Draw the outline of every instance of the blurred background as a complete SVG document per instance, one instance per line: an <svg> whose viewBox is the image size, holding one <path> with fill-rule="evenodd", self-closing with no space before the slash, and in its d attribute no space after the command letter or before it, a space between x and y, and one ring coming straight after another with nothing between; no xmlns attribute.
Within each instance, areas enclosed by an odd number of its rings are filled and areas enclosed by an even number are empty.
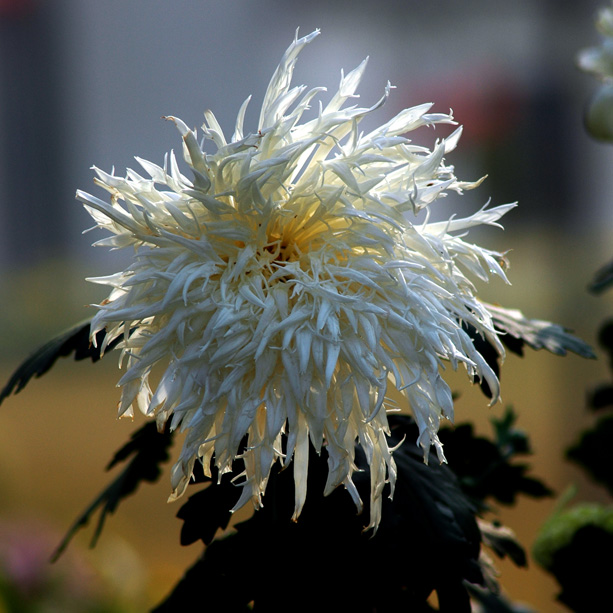
<svg viewBox="0 0 613 613"><path fill-rule="evenodd" d="M35 348L68 325L93 315L87 306L106 297L84 278L122 270L131 254L91 248L101 233L82 234L93 222L73 197L77 188L96 193L91 165L123 175L126 167L136 168L135 154L161 165L165 151L182 149L176 129L160 117L174 114L194 128L202 123L202 111L210 107L229 136L233 132L236 113L246 96L254 94L244 128L254 130L267 82L298 26L302 35L320 27L323 34L302 53L293 81L335 90L342 68L348 71L370 56L359 103L367 107L379 99L388 80L396 87L386 105L368 120L380 125L404 107L434 101L434 111L452 112L465 131L457 150L447 157L461 180L489 177L478 190L436 204L436 216L475 211L491 198L492 204L520 201L504 220L505 232L489 227L470 236L487 247L509 252L511 288L498 283L482 288L484 298L522 309L527 316L563 323L594 346L601 321L613 313L612 295L594 297L585 290L596 269L613 256L613 146L596 142L583 131L583 112L598 83L575 67L579 49L600 43L593 17L604 0L429 0L326 1L260 0L0 0L0 383ZM45 561L74 518L110 479L103 467L143 419L116 422L117 362L112 356L100 363L64 363L0 407L0 559L23 571L14 581L83 586L83 601L74 610L84 611L87 598L103 600L111 611L142 611L161 599L201 550L179 547L178 504L167 505L168 474L124 503L108 523L97 548L88 551L88 531L78 537L67 555L49 571ZM488 409L484 397L461 376L451 378L459 393L456 422L473 421L480 432L489 433L488 419L511 404L519 414L519 426L531 433L534 472L559 493L574 482L585 499L606 500L602 492L562 458L564 449L592 422L585 408L585 390L609 376L604 363L529 351L523 359L509 356L502 377L504 403ZM502 582L509 596L548 613L565 610L553 602L556 584L533 564L526 571L501 563ZM528 548L556 501L523 501L500 515ZM450 132L447 126L417 136L426 145Z"/></svg>

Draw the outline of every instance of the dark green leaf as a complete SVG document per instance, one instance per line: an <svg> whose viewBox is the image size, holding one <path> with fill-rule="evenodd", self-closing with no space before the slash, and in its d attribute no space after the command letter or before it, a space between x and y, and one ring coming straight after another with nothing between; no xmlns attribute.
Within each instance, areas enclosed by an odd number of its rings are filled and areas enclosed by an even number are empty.
<svg viewBox="0 0 613 613"><path fill-rule="evenodd" d="M567 451L567 457L580 465L590 473L592 478L606 486L611 494L613 495L613 460L613 425L613 416L608 416L599 420L593 429L583 433L578 443Z"/></svg>
<svg viewBox="0 0 613 613"><path fill-rule="evenodd" d="M521 311L514 309L508 309L488 304L487 308L492 317L496 330L522 341L534 350L545 349L557 355L566 355L569 351L586 358L596 358L592 348L580 339L570 334L568 330L556 324L546 321L526 318ZM505 336L500 338L504 342Z"/></svg>
<svg viewBox="0 0 613 613"><path fill-rule="evenodd" d="M514 427L517 417L511 408L507 408L504 414L500 419L494 418L491 419L494 429L495 435L495 442L504 457L509 457L520 454L527 454L531 452L528 437L524 432Z"/></svg>
<svg viewBox="0 0 613 613"><path fill-rule="evenodd" d="M609 288L613 283L613 260L599 269L596 273L592 282L589 286L589 290L594 293L597 294L601 293Z"/></svg>
<svg viewBox="0 0 613 613"><path fill-rule="evenodd" d="M500 375L500 365L499 361L500 357L493 345L486 339L480 335L474 327L463 322L462 326L467 332L471 338L475 348L481 355L496 375L498 378ZM487 382L483 379L479 381L482 391L488 398L492 398L492 393ZM474 382L478 381L476 376Z"/></svg>
<svg viewBox="0 0 613 613"><path fill-rule="evenodd" d="M527 559L525 551L518 541L513 531L506 527L496 523L480 521L479 526L483 541L490 548L501 558L508 557L519 567L525 567L527 564Z"/></svg>
<svg viewBox="0 0 613 613"><path fill-rule="evenodd" d="M467 587L474 601L478 603L479 607L477 610L481 613L536 613L534 609L522 604L511 603L504 595L491 590L484 589L474 585L468 585Z"/></svg>
<svg viewBox="0 0 613 613"><path fill-rule="evenodd" d="M609 359L609 364L612 369L613 367L613 321L609 320L603 324L599 331L598 340L601 347L607 352Z"/></svg>
<svg viewBox="0 0 613 613"><path fill-rule="evenodd" d="M376 534L362 530L368 518L357 514L351 498L341 487L326 497L322 496L327 475L327 460L312 451L309 461L308 498L297 523L290 520L295 502L292 470L274 470L269 481L263 507L248 520L235 526L236 532L209 545L202 559L194 565L156 612L176 611L193 604L203 594L211 594L212 601L204 603L212 610L245 611L248 602L254 602L254 611L279 611L279 604L290 611L317 611L386 612L407 610L423 613L433 611L426 602L431 591L436 590L441 612L462 613L471 611L465 580L475 583L484 582L479 560L481 534L475 519L475 510L462 491L450 468L434 461L429 465L424 464L421 450L413 443L418 434L415 423L408 417L394 416L390 418L392 446L406 437L407 441L394 452L399 474L394 499L384 498L383 519ZM213 500L215 495L236 501L239 492L223 479L221 486L213 482L202 492L192 496L181 511L191 542L197 538L208 540L220 524L222 506ZM369 501L370 479L365 471L356 473L354 481L363 500ZM365 568L367 579L355 589L356 574ZM358 448L356 455L358 466L365 467L365 458Z"/></svg>
<svg viewBox="0 0 613 613"><path fill-rule="evenodd" d="M613 407L613 385L609 384L601 384L589 392L588 402L589 406L595 411L601 410L601 409Z"/></svg>
<svg viewBox="0 0 613 613"><path fill-rule="evenodd" d="M11 394L20 392L26 385L32 377L39 377L46 373L60 357L65 357L74 353L74 360L91 359L93 363L100 359L100 347L105 335L104 331L99 331L96 337L97 344L95 348L90 341L90 321L85 321L78 324L51 340L31 354L16 370L0 393L0 403ZM112 349L120 339L116 339L113 343L109 344L108 350Z"/></svg>
<svg viewBox="0 0 613 613"><path fill-rule="evenodd" d="M212 480L201 475L197 475L196 482L213 481L206 488L190 496L177 513L177 517L184 521L180 539L181 545L189 545L201 539L206 546L211 543L218 529L225 529L231 517L230 509L235 505L240 493L236 486L232 484L228 475L224 476L221 481L217 484L217 473L214 469ZM195 471L202 472L201 464L197 462Z"/></svg>
<svg viewBox="0 0 613 613"><path fill-rule="evenodd" d="M526 464L512 463L516 456L530 452L529 442L525 434L514 427L515 415L509 409L500 420L492 419L495 432L494 442L475 435L471 424L465 424L452 428L444 428L439 433L450 467L458 478L464 492L481 508L487 508L487 498L493 498L505 504L513 504L518 494L526 494L537 498L551 495L551 491L540 480L527 476L529 468Z"/></svg>
<svg viewBox="0 0 613 613"><path fill-rule="evenodd" d="M554 575L562 589L557 599L576 613L589 613L606 610L606 602L610 602L610 553L613 548L613 534L599 526L588 524L578 529L575 533L570 544L562 547L553 553L552 564L548 570Z"/></svg>
<svg viewBox="0 0 613 613"><path fill-rule="evenodd" d="M172 441L172 435L168 432L158 433L155 422L149 422L133 434L129 442L117 452L107 468L109 469L121 461L125 461L129 456L135 455L117 478L112 481L75 521L52 556L52 560L57 560L78 530L88 524L93 513L100 509L100 516L90 546L95 546L103 528L107 514L114 512L121 501L135 491L141 482L155 482L161 473L159 465L167 461L169 456L168 449Z"/></svg>
<svg viewBox="0 0 613 613"><path fill-rule="evenodd" d="M258 568L262 564L259 551L251 552L245 551L244 543L238 535L233 534L208 546L204 554L184 575L168 597L154 609L151 613L169 613L201 609L205 611L231 613L246 613L253 610L249 605L257 588L256 582L260 576ZM266 584L270 590L282 583L284 574L282 569L277 576L277 565L269 568ZM289 605L276 610L297 611ZM301 555L298 551L295 555Z"/></svg>
<svg viewBox="0 0 613 613"><path fill-rule="evenodd" d="M535 350L544 348L557 355L565 355L570 351L587 358L594 358L595 354L589 346L560 326L543 321L526 319L519 311L500 309L493 314L494 327L498 334L501 342L508 350L520 356L524 356L524 347L528 346ZM464 324L464 326L472 337L474 345L498 377L500 373L500 357L498 353L490 342L476 333L475 329ZM486 382L481 382L483 390L488 397L492 397Z"/></svg>

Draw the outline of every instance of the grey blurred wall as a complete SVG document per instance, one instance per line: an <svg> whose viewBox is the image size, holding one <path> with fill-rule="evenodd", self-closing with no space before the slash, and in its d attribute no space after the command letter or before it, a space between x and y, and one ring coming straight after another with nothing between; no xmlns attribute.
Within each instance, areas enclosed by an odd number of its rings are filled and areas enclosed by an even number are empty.
<svg viewBox="0 0 613 613"><path fill-rule="evenodd" d="M370 65L360 92L363 105L378 100L388 78L397 89L374 121L382 122L403 107L434 100L436 110L453 112L466 129L457 151L449 157L462 178L473 179L487 173L490 177L478 191L462 201L471 210L492 198L493 204L518 200L523 207L513 223L552 226L574 230L613 224L611 173L613 155L606 146L595 146L582 131L581 112L597 83L574 67L576 51L599 41L593 25L594 12L605 1L485 0L390 0L343 2L315 0L302 3L285 0L1 0L0 5L0 271L34 265L49 258L77 258L97 264L115 256L88 247L100 234L80 234L92 222L73 197L77 188L93 190L91 165L123 174L126 167L135 167L135 154L160 164L166 150L180 150L180 141L172 125L160 117L173 114L195 127L200 125L204 108L211 108L229 135L233 130L235 114L247 95L254 94L245 129L255 126L257 111L270 75L299 25L303 34L320 27L323 35L300 56L295 82L336 87L342 69L349 70L370 54ZM445 132L426 134L430 142Z"/></svg>

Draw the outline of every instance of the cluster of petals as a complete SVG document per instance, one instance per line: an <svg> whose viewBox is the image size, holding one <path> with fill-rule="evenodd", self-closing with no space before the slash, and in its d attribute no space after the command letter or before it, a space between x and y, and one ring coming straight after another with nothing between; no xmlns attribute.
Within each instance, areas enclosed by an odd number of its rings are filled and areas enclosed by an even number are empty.
<svg viewBox="0 0 613 613"><path fill-rule="evenodd" d="M456 147L461 129L435 142L431 149L413 143L407 135L415 129L454 122L450 115L430 112L431 103L408 108L368 134L358 131L360 120L382 106L391 89L371 108L350 105L367 62L341 77L340 86L327 104L314 104L325 88L292 87L291 78L298 54L319 32L293 40L270 81L261 109L258 130L244 134L243 121L249 98L240 109L233 135L228 141L214 115L207 110L201 136L176 117L167 117L180 132L187 177L171 152L161 166L136 158L145 173L129 170L124 178L95 169L97 184L111 194L107 201L80 191L78 197L107 236L96 244L114 248L134 247L134 259L124 272L92 280L112 287L109 298L99 305L90 332L106 331L105 344L121 337L122 360L127 370L121 379L120 415L132 415L135 408L184 433L183 448L171 474L173 497L182 495L199 460L208 474L214 464L220 475L231 472L241 489L235 509L250 501L260 507L274 463L294 469L296 519L306 500L309 452L326 453L329 468L324 495L343 484L361 510L362 502L353 481L357 446L362 448L370 470L370 528L379 525L383 492L393 493L397 471L388 441L388 411L403 408L389 398L392 388L403 396L419 428L419 440L426 459L432 445L441 461L445 460L437 434L441 420L453 418L452 394L441 374L445 367L464 367L471 379L486 380L495 401L500 397L498 379L474 345L469 328L504 354L489 308L477 298L473 281L505 276L503 255L467 242L465 235L472 226L496 223L513 205L483 208L471 216L433 223L419 213L450 192L460 193L479 184L458 181L444 157Z"/></svg>

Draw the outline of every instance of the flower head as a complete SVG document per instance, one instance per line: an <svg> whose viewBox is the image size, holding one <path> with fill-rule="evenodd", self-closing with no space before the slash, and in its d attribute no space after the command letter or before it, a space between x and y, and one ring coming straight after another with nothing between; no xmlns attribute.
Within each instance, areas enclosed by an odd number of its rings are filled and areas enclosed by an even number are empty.
<svg viewBox="0 0 613 613"><path fill-rule="evenodd" d="M366 135L357 130L361 119L381 106L391 90L373 107L344 106L354 95L367 61L341 79L339 89L312 119L301 121L304 112L324 88L290 87L297 55L319 32L315 32L290 44L265 93L257 131L245 135L242 124L248 100L241 106L232 139L227 140L212 112L205 111L204 140L213 141L216 152L207 153L195 130L171 116L183 139L183 157L192 175L184 176L172 152L161 166L138 159L147 176L128 170L125 179L96 169L96 183L110 193L110 203L80 191L78 196L99 226L111 234L97 245L136 248L132 264L123 272L93 281L112 286L111 294L100 306L92 324L92 336L106 328L106 344L121 336L127 371L118 383L122 388L120 415L131 415L134 407L186 433L181 455L172 472L173 497L182 495L198 459L208 474L213 461L221 474L232 472L235 458L243 459L242 492L235 509L250 500L258 507L262 500L273 463L294 464L296 518L306 499L309 446L327 454L329 472L324 494L343 484L361 509L362 503L353 482L356 442L362 447L371 469L370 527L378 526L385 483L393 494L396 470L388 440L388 391L393 387L405 397L421 432L418 441L426 457L433 444L441 461L445 459L437 434L441 419L453 417L452 395L440 372L447 365L465 367L470 377L485 379L497 401L499 382L466 331L469 326L503 354L488 306L479 301L471 279L487 280L493 275L505 280L503 255L466 242L461 236L473 226L496 223L513 205L481 210L468 218L418 223L414 216L450 191L460 193L479 184L458 181L443 157L455 148L461 129L436 142L431 150L415 144L405 135L420 127L454 123L450 115L430 113L431 103L407 109ZM157 366L159 382L149 385Z"/></svg>
<svg viewBox="0 0 613 613"><path fill-rule="evenodd" d="M603 38L601 46L588 48L581 51L578 56L578 63L580 68L585 71L594 74L604 81L609 82L613 81L613 2L610 7L601 8L596 19L596 27Z"/></svg>
<svg viewBox="0 0 613 613"><path fill-rule="evenodd" d="M577 61L580 69L597 77L602 83L590 102L585 114L585 124L588 131L594 137L607 141L613 141L613 2L611 6L600 9L596 21L596 28L602 36L602 43L598 46L584 49L578 54Z"/></svg>

